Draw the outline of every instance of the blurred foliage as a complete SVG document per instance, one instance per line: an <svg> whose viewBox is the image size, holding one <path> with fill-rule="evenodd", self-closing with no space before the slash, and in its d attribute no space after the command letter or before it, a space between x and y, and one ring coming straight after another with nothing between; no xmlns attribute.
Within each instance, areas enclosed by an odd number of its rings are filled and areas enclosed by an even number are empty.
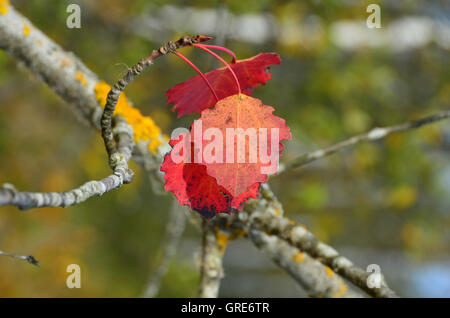
<svg viewBox="0 0 450 318"><path fill-rule="evenodd" d="M256 90L255 96L276 107L276 114L286 119L293 132L293 140L287 146L286 160L302 152L318 149L376 126L392 125L433 113L448 107L450 100L450 61L447 51L434 43L404 52L395 52L385 47L343 50L332 41L329 29L334 22L344 20L365 20L367 1L310 0L306 1L240 0L218 1L190 0L120 1L16 0L13 4L39 28L67 50L72 51L105 81L112 83L139 59L161 44L136 35L130 22L142 13L170 4L186 8L215 9L226 8L233 14L270 14L276 19L286 23L307 21L312 17L320 17L324 36L309 39L309 44L301 45L286 41L287 34L276 34L275 38L260 46L225 38L225 45L236 52L238 58L245 58L263 51L276 51L282 56L283 64L272 68L272 79L267 85ZM334 245L395 250L420 260L431 260L449 257L450 199L450 131L444 123L407 133L393 135L383 141L362 145L290 173L272 179L273 188L283 203L287 215L304 223L321 239ZM135 164L137 173L134 183L75 207L52 209L47 208L19 213L16 208L0 208L0 250L33 255L43 264L39 269L13 259L0 258L0 296L119 297L140 295L161 258L161 246L171 198L153 194L150 183ZM93 178L101 178L110 172L100 136L79 123L65 104L50 90L8 55L0 51L0 183L9 182L29 191L59 191L71 188ZM178 119L165 104L164 91L195 74L177 58L169 56L160 60L127 88L127 94L145 115L149 113L168 135L173 128L188 125L195 116ZM195 296L198 277L194 254L189 258L175 257L163 282L160 296ZM384 27L401 16L427 15L435 3L424 1L380 2ZM83 272L82 290L69 290L65 285L67 264L78 263ZM82 8L82 29L65 28L66 8L69 3L79 3ZM210 58L187 47L183 52L205 71L212 66ZM199 245L200 240L196 230L190 226L184 236ZM178 30L167 39L175 39L186 30Z"/></svg>

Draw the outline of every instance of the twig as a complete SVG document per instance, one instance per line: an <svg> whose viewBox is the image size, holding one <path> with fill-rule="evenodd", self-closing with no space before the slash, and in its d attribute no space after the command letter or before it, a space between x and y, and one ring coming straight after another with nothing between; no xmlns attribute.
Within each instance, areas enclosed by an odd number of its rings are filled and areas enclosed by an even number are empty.
<svg viewBox="0 0 450 318"><path fill-rule="evenodd" d="M113 167L116 157L117 151L111 127L114 111L120 95L127 85L133 81L145 68L153 64L153 61L160 57L184 47L203 42L212 38L202 35L198 35L189 37L185 36L174 42L170 41L165 45L156 50L153 50L149 56L140 60L137 64L130 68L123 78L117 81L113 86L108 94L106 103L101 120L101 125L102 135L109 157L111 166Z"/></svg>
<svg viewBox="0 0 450 318"><path fill-rule="evenodd" d="M268 184L261 185L261 197L257 200L252 200L244 205L244 210L233 215L222 215L214 219L210 222L210 226L217 227L221 230L233 233L227 237L229 238L234 236L238 237L244 235L273 261L292 276L310 296L319 297L363 297L363 294L349 289L348 287L336 273L325 264L321 263L320 259L316 259L307 252L284 239L276 233L273 235L260 225L258 216L266 218L273 216L277 216L282 217L283 211L282 205L271 191Z"/></svg>
<svg viewBox="0 0 450 318"><path fill-rule="evenodd" d="M111 124L115 108L121 93L129 83L133 81L145 68L153 64L154 60L168 53L175 52L180 48L209 40L210 37L200 35L190 37L185 36L175 42L170 41L165 45L156 50L153 50L149 56L140 60L137 64L130 68L123 78L115 83L108 94L106 104L102 115L101 122L102 135L109 158L111 168L119 158L111 129ZM213 248L209 244L210 238L205 238L206 244L202 261L202 280L204 288L200 288L199 293L200 297L214 297L213 294L218 292L218 287L215 291L211 282L217 278L212 275L212 271L208 264L212 264L210 252L214 253ZM161 273L157 273L156 282L149 287L145 294L150 296L156 294L160 279L165 272L167 265L161 268ZM220 265L215 263L213 265Z"/></svg>
<svg viewBox="0 0 450 318"><path fill-rule="evenodd" d="M258 218L282 217L283 213L282 205L271 191L268 184L263 184L260 189L261 193L260 199L251 201L244 206L244 211L240 212L234 222L240 222L243 226L247 228L249 238L258 247L264 250L271 258L274 261L284 269L299 282L301 286L305 288L309 295L315 296L332 297L361 297L362 294L350 290L341 279L337 278L327 264L322 264L319 260L315 260L313 255L283 239L281 236L266 232L265 228L258 222ZM317 273L314 279L309 276L313 273ZM223 228L224 224L222 221L221 225Z"/></svg>
<svg viewBox="0 0 450 318"><path fill-rule="evenodd" d="M271 192L268 185L264 184L261 190L262 198L257 200L253 200L245 205L244 210L234 215L223 215L214 219L210 222L210 226L214 226L222 231L230 233L225 240L245 235L251 242L281 268L294 278L307 293L311 297L363 297L364 295L360 292L350 289L342 279L329 267L318 259L316 259L303 250L292 244L288 241L263 229L255 220L255 215L282 215L282 206Z"/></svg>
<svg viewBox="0 0 450 318"><path fill-rule="evenodd" d="M45 207L64 207L79 204L94 196L100 196L107 192L120 187L125 183L131 182L133 178L133 172L128 167L128 162L132 155L133 141L133 131L130 126L126 124L125 120L118 115L115 119L114 133L118 143L118 151L116 155L117 160L114 161L113 168L114 173L103 179L90 181L77 188L64 192L18 192L12 184L4 184L0 189L0 206L7 205L11 205L16 206L22 210Z"/></svg>
<svg viewBox="0 0 450 318"><path fill-rule="evenodd" d="M103 110L97 101L94 88L99 82L98 77L91 71L73 54L65 51L39 30L25 17L10 6L7 14L0 16L0 47L6 50L17 59L23 62L28 69L39 78L48 84L51 89L72 106L75 111L94 128L99 129ZM168 150L168 143L163 143L158 148L156 153L150 152L148 148L148 142L138 140L133 153L133 158L140 163L153 182L154 187L160 189L163 183L163 179L159 169L163 156ZM76 78L79 73L84 75L85 85L81 84ZM29 31L29 36L25 36L23 30L26 25ZM251 205L247 205L248 212L252 212ZM164 139L160 135L159 140ZM217 253L220 258L221 254Z"/></svg>
<svg viewBox="0 0 450 318"><path fill-rule="evenodd" d="M147 298L153 298L158 294L160 287L162 278L165 276L169 267L171 261L176 252L179 241L185 228L186 218L184 211L184 207L180 206L174 199L170 211L169 220L166 226L166 230L164 238L165 246L162 261L154 274L149 281L143 293L142 297Z"/></svg>
<svg viewBox="0 0 450 318"><path fill-rule="evenodd" d="M185 37L175 42L171 42L157 50L131 68L123 78L116 83L108 94L107 103L103 112L101 123L102 134L108 153L110 165L114 173L106 178L96 181L90 181L75 189L64 192L19 192L11 184L5 184L0 190L0 205L14 205L22 209L28 209L48 206L55 207L63 207L78 204L94 196L98 196L133 181L134 173L127 165L134 145L133 138L133 129L126 121L118 119L120 123L117 128L122 137L116 136L113 131L112 124L113 113L121 92L127 84L155 59L184 46L202 42L210 38L205 36L195 36L193 37ZM12 6L8 6L8 13L0 16L0 46L22 61L34 72L66 100L71 103L75 103L82 114L93 122L94 126L98 125L98 105L94 95L93 85L98 82L96 76L71 54L64 51L37 29L25 18L15 11ZM22 31L25 26L30 30L28 36L24 35ZM76 79L80 73L83 79L82 84Z"/></svg>
<svg viewBox="0 0 450 318"><path fill-rule="evenodd" d="M252 226L271 235L277 236L302 251L317 259L325 265L330 267L333 271L341 275L373 297L382 298L389 298L398 297L394 291L390 289L381 273L380 274L380 288L370 288L367 282L371 274L356 266L347 258L341 255L332 247L320 241L302 225L292 221L282 216L282 212L279 208L280 204L277 204L278 208L270 208L262 210L257 209L250 216L250 222ZM276 202L276 198L267 186L263 186L265 200Z"/></svg>
<svg viewBox="0 0 450 318"><path fill-rule="evenodd" d="M364 141L374 141L385 137L393 133L405 131L420 128L420 127L446 119L450 118L450 110L445 110L440 113L417 120L404 123L398 125L379 128L375 128L366 133L352 137L329 147L324 149L317 150L313 152L304 154L293 160L285 164L280 164L279 172L278 175L289 170L305 165L311 162L322 158L343 150Z"/></svg>
<svg viewBox="0 0 450 318"><path fill-rule="evenodd" d="M24 260L31 264L36 266L40 266L40 263L34 257L30 255L28 256L24 256L0 251L0 256L6 256L18 259Z"/></svg>
<svg viewBox="0 0 450 318"><path fill-rule="evenodd" d="M249 237L254 244L265 253L278 265L285 270L302 286L309 296L314 297L353 298L362 297L362 294L356 292L348 288L341 278L330 269L326 267L320 262L311 257L306 253L300 252L298 248L291 246L290 244L276 236L269 235L252 227L249 231Z"/></svg>
<svg viewBox="0 0 450 318"><path fill-rule="evenodd" d="M225 250L224 246L219 243L217 239L217 229L212 226L203 218L202 235L202 251L200 269L200 281L198 293L198 297L203 298L214 298L218 297L220 285L220 283L224 275L222 260Z"/></svg>

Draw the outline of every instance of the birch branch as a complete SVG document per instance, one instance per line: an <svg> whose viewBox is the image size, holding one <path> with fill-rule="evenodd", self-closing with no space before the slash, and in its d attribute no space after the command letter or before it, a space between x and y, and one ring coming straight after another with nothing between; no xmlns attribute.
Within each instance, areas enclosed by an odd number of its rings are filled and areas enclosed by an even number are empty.
<svg viewBox="0 0 450 318"><path fill-rule="evenodd" d="M278 175L289 170L305 165L311 162L322 158L343 150L362 142L369 141L375 141L384 138L389 135L397 132L401 132L415 129L450 118L450 110L445 110L434 115L397 125L379 128L375 128L366 133L352 137L329 147L304 154L293 160L285 164L280 164L279 172Z"/></svg>
<svg viewBox="0 0 450 318"><path fill-rule="evenodd" d="M26 261L31 264L36 266L40 266L40 264L34 257L30 255L26 256L19 255L5 252L0 250L0 256L5 256Z"/></svg>

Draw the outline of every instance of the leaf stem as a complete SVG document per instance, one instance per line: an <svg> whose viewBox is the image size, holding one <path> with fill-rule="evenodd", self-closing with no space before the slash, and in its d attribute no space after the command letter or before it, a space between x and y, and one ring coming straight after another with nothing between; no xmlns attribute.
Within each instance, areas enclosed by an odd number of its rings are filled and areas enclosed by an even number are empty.
<svg viewBox="0 0 450 318"><path fill-rule="evenodd" d="M182 54L176 51L172 52L172 53L184 60L187 63L199 74L207 85L217 101L219 101L219 99L215 91L210 83L204 74L199 70L197 66L196 66L186 57Z"/></svg>
<svg viewBox="0 0 450 318"><path fill-rule="evenodd" d="M229 64L222 58L218 55L204 46L200 44L193 44L193 46L197 47L207 52L212 55L218 59L229 69L233 76L235 80L238 90L239 96L241 93L241 89L240 84L236 75Z"/></svg>
<svg viewBox="0 0 450 318"><path fill-rule="evenodd" d="M201 46L207 48L215 49L223 51L227 53L232 56L232 64L236 63L237 58L236 57L235 53L229 49L221 46L205 44L201 44L197 46ZM196 46L198 45L193 45Z"/></svg>

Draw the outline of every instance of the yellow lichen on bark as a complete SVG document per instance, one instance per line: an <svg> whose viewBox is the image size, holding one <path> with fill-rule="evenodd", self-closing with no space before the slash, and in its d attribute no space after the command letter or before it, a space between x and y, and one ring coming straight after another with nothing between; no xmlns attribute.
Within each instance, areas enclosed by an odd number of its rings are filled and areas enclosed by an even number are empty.
<svg viewBox="0 0 450 318"><path fill-rule="evenodd" d="M226 249L226 247L228 243L228 236L226 234L219 232L217 232L217 237L216 235L217 241L217 242L219 245L222 253L224 253Z"/></svg>
<svg viewBox="0 0 450 318"><path fill-rule="evenodd" d="M339 280L339 284L340 288L339 291L333 293L333 297L335 298L339 298L343 296L347 290L348 288L346 284L341 280Z"/></svg>
<svg viewBox="0 0 450 318"><path fill-rule="evenodd" d="M5 15L7 14L9 10L10 2L9 0L0 0L0 15Z"/></svg>
<svg viewBox="0 0 450 318"><path fill-rule="evenodd" d="M326 266L325 265L325 270L327 275L331 278L334 277L335 273L334 272L330 267Z"/></svg>
<svg viewBox="0 0 450 318"><path fill-rule="evenodd" d="M303 254L304 253L298 252L294 257L294 261L298 263L300 262L304 262L305 258Z"/></svg>
<svg viewBox="0 0 450 318"><path fill-rule="evenodd" d="M72 61L70 59L66 58L62 58L60 62L60 65L64 67L68 66L72 64Z"/></svg>
<svg viewBox="0 0 450 318"><path fill-rule="evenodd" d="M24 36L27 36L25 37L29 36L30 32L31 31L30 26L26 25L24 25L23 32Z"/></svg>
<svg viewBox="0 0 450 318"><path fill-rule="evenodd" d="M244 236L247 232L243 229L235 229L230 233L229 240L232 240L240 238Z"/></svg>
<svg viewBox="0 0 450 318"><path fill-rule="evenodd" d="M224 254L229 241L243 237L246 233L246 231L242 229L234 229L230 232L224 233L226 232L221 232L219 227L215 225L214 230L216 234L216 241L220 248L222 254Z"/></svg>
<svg viewBox="0 0 450 318"><path fill-rule="evenodd" d="M81 85L85 86L87 85L87 81L83 73L81 72L77 72L75 77L77 81L81 83Z"/></svg>
<svg viewBox="0 0 450 318"><path fill-rule="evenodd" d="M159 146L163 144L163 139L161 136L161 130L149 116L143 116L139 110L133 107L126 97L124 93L122 93L116 106L115 113L124 117L130 126L132 126L134 133L134 139L136 143L140 141L149 141L148 150L153 153L156 153ZM106 103L106 99L111 87L110 85L103 81L99 81L94 88L97 101L103 108Z"/></svg>

